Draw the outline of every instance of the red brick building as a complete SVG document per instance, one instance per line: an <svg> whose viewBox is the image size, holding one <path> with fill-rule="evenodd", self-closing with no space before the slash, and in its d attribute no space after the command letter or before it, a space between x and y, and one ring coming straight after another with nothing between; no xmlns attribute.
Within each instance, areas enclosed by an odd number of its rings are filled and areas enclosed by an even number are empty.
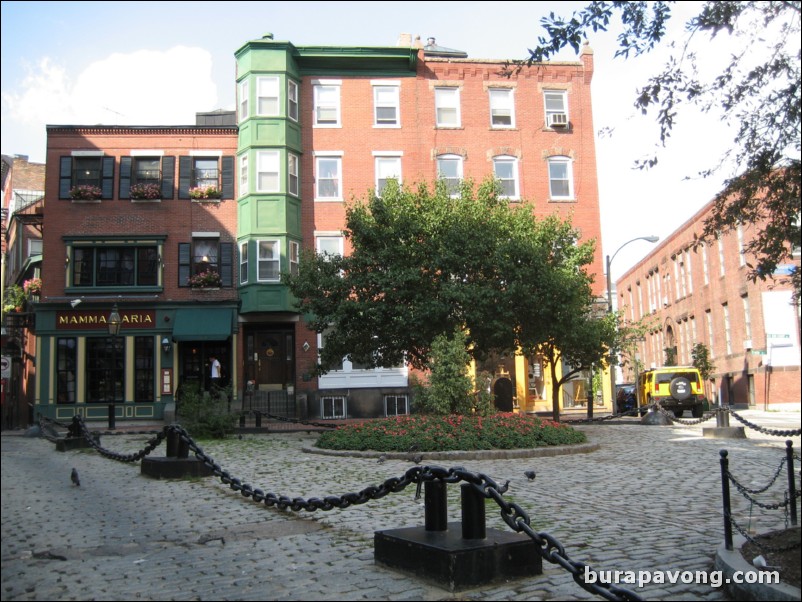
<svg viewBox="0 0 802 602"><path fill-rule="evenodd" d="M692 364L691 350L698 343L706 344L715 367L713 382L707 383L707 394L712 400L762 409L800 403L800 307L793 300L790 284L782 282L782 276L794 268L799 269L799 248L794 251L792 263L780 266L774 280L751 282L747 277L751 260L742 250L757 230L748 223L712 242L694 250L694 236L701 233L703 223L713 206L710 202L616 282L618 307L624 311L625 318L634 321L642 319L651 325L645 340L629 353L625 380L633 383L635 359L645 368L666 365L666 353L675 355L678 366Z"/></svg>
<svg viewBox="0 0 802 602"><path fill-rule="evenodd" d="M216 355L224 366L225 381L230 381L236 362L237 299L235 261L237 212L234 182L236 127L229 113L230 125L219 125L220 115L199 116L197 126L48 126L46 196L47 208L44 238L43 287L39 303L35 304L38 366L35 411L52 418L66 419L77 413L89 419L107 417L111 403L117 418L159 419L173 412L176 386L194 382L205 389L209 384L210 357ZM111 334L107 324L115 307L122 321L118 337ZM202 281L208 273L216 275L194 287L192 277Z"/></svg>

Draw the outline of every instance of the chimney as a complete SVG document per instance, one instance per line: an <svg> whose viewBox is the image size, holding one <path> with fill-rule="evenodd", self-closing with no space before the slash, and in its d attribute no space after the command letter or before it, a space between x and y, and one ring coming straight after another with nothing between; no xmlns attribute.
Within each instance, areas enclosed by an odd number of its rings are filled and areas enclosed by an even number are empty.
<svg viewBox="0 0 802 602"><path fill-rule="evenodd" d="M397 41L396 45L399 47L412 47L412 34L408 33L401 33Z"/></svg>
<svg viewBox="0 0 802 602"><path fill-rule="evenodd" d="M429 37L427 40L427 46L436 46L436 41L434 37Z"/></svg>

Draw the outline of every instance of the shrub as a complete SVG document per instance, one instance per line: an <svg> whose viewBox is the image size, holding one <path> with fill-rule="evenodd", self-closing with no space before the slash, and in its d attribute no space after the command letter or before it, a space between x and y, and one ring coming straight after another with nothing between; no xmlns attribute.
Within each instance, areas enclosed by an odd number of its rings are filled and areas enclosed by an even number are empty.
<svg viewBox="0 0 802 602"><path fill-rule="evenodd" d="M206 394L197 383L183 385L178 395L177 411L179 422L193 437L200 437L223 438L228 434L233 433L237 422L237 416L228 412L228 397L231 388L223 388L219 390L219 394Z"/></svg>
<svg viewBox="0 0 802 602"><path fill-rule="evenodd" d="M436 416L402 416L345 425L321 434L316 444L320 448L341 450L406 451L414 444L419 451L485 450L498 449L523 449L553 445L565 445L586 442L585 434L566 425L523 414L498 413L488 416L466 416L458 415Z"/></svg>

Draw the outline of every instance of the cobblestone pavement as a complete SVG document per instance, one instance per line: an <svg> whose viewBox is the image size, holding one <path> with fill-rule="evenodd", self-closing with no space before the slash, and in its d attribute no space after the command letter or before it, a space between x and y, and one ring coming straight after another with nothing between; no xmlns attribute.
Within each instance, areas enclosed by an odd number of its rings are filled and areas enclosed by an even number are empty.
<svg viewBox="0 0 802 602"><path fill-rule="evenodd" d="M579 600L598 599L580 588L563 568L545 563L542 576L453 593L373 563L373 532L423 524L424 510L412 487L367 504L326 512L294 512L268 508L238 494L216 479L153 480L140 475L140 465L114 462L91 450L60 452L46 439L17 436L6 431L2 437L2 600ZM564 544L567 555L600 571L710 571L716 547L723 539L719 450L728 449L731 471L746 487L757 488L770 481L784 455L786 439L747 428L747 440L703 438L702 428L715 426L715 421L693 426L644 426L635 419L576 426L601 447L593 453L538 458L463 460L453 463L511 485L504 497L519 504L531 517L534 530L551 534ZM235 477L266 492L305 498L341 495L403 475L413 464L403 461L318 455L301 451L315 441L314 433L282 433L202 442L203 450ZM725 592L705 584L680 583L644 586L624 585L648 600L727 600ZM785 525L783 512L749 508L749 502L733 488L732 499L736 520L759 533ZM800 412L738 412L760 426L777 429L799 429ZM103 447L128 454L144 447L148 435L102 436ZM459 487L449 488L449 521L460 521ZM760 500L782 502L785 474ZM508 530L490 501L487 508L488 527ZM70 484L71 468L79 470L81 487ZM523 471L535 468L537 479L529 482ZM801 438L791 438L798 452ZM163 445L152 456L164 456Z"/></svg>

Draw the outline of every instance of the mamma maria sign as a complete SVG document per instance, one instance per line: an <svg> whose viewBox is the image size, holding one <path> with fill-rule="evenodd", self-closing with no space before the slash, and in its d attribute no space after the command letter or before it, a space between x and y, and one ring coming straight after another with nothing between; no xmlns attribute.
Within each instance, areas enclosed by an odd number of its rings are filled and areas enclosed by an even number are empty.
<svg viewBox="0 0 802 602"><path fill-rule="evenodd" d="M74 311L56 312L56 328L62 330L107 329L109 312L87 310L85 311ZM153 328L155 323L155 310L119 310L123 329L144 329Z"/></svg>

